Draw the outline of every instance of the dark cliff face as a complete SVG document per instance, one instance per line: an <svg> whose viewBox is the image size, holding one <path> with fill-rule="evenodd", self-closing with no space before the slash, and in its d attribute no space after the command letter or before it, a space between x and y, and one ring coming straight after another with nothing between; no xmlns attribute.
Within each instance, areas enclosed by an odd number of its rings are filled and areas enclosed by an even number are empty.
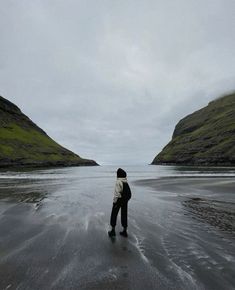
<svg viewBox="0 0 235 290"><path fill-rule="evenodd" d="M2 97L0 97L0 167L6 167L13 166L11 167L28 166L36 167L53 166L68 166L91 165L98 165L95 161L82 158L74 153L61 146L52 139L40 128L25 115L21 111L18 107L9 101Z"/></svg>
<svg viewBox="0 0 235 290"><path fill-rule="evenodd" d="M233 93L210 102L207 107L205 107L187 116L178 122L175 128L172 139L154 159L152 164L171 164L194 165L210 165L235 166L235 93Z"/></svg>

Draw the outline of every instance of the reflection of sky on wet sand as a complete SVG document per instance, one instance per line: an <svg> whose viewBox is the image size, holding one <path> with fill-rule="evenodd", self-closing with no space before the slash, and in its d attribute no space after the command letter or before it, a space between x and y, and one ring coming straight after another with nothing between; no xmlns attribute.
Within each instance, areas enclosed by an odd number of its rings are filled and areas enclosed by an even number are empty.
<svg viewBox="0 0 235 290"><path fill-rule="evenodd" d="M221 200L232 198L232 193L222 191L227 189L235 173L234 169L222 170L215 173L213 169L206 172L199 169L192 171L188 168L148 166L138 167L125 167L134 196L129 203L129 238L125 239L119 236L120 218L118 218L116 239L110 240L107 235L111 209L116 167L105 166L90 168L67 168L21 172L1 172L0 177L0 288L4 289L11 285L12 289L68 289L157 289L206 289L230 289L234 281L235 250L231 234L220 230L209 223L202 221L182 203L197 196L201 198ZM227 178L218 177L227 172Z"/></svg>
<svg viewBox="0 0 235 290"><path fill-rule="evenodd" d="M26 179L11 179L9 180L5 180L1 181L0 186L0 199L22 202L36 203L39 202L44 199L47 195L52 193L56 191L61 185L56 182L53 183L53 180L47 181L48 180Z"/></svg>

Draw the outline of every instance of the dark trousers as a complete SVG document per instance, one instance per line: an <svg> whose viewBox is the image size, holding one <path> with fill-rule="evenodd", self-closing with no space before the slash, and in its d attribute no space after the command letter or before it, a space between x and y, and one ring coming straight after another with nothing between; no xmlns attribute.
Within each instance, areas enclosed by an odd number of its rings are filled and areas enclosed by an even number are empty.
<svg viewBox="0 0 235 290"><path fill-rule="evenodd" d="M116 225L117 216L120 208L121 208L121 223L124 228L127 228L127 219L128 203L127 201L123 201L120 199L118 199L116 203L113 203L112 212L111 211L110 225L113 227L117 226Z"/></svg>

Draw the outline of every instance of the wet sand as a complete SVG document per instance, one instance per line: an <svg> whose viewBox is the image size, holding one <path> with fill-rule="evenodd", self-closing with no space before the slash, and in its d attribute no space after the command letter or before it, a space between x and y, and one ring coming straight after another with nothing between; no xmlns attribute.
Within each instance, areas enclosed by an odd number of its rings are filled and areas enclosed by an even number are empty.
<svg viewBox="0 0 235 290"><path fill-rule="evenodd" d="M65 169L63 178L48 178L43 171L34 178L10 179L6 178L0 181L0 289L144 289L209 289L213 290L234 289L235 281L235 247L233 230L214 225L203 214L210 211L205 209L204 203L206 199L206 207L213 207L215 202L226 203L233 209L232 201L234 197L233 187L235 182L230 178L213 179L209 178L164 178L138 181L130 175L130 182L134 196L129 204L129 235L128 239L118 236L111 240L107 235L112 199L113 184L114 180L112 175L108 176L105 170L101 168L94 169L94 174L90 178L87 169ZM117 233L122 228L118 219Z"/></svg>
<svg viewBox="0 0 235 290"><path fill-rule="evenodd" d="M201 218L201 222L209 223L210 224L225 232L228 232L234 236L235 236L235 182L234 178L226 177L209 177L190 177L185 178L183 177L152 179L136 181L136 184L152 187L152 188L157 191L176 193L178 197L182 199L182 204L193 214L197 217Z"/></svg>

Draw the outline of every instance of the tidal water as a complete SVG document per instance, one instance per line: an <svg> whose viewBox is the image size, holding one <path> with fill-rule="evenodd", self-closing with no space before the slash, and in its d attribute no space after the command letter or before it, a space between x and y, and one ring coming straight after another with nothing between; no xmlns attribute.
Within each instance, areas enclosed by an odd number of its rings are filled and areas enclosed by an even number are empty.
<svg viewBox="0 0 235 290"><path fill-rule="evenodd" d="M74 167L54 169L0 172L0 289L127 289L197 289L226 290L235 289L235 233L234 229L235 211L235 168L198 168L167 166L144 166L121 166L128 172L128 178L132 191L132 198L129 203L128 238L121 237L118 233L121 228L119 215L116 238L111 240L108 236L109 224L117 166L83 167Z"/></svg>

